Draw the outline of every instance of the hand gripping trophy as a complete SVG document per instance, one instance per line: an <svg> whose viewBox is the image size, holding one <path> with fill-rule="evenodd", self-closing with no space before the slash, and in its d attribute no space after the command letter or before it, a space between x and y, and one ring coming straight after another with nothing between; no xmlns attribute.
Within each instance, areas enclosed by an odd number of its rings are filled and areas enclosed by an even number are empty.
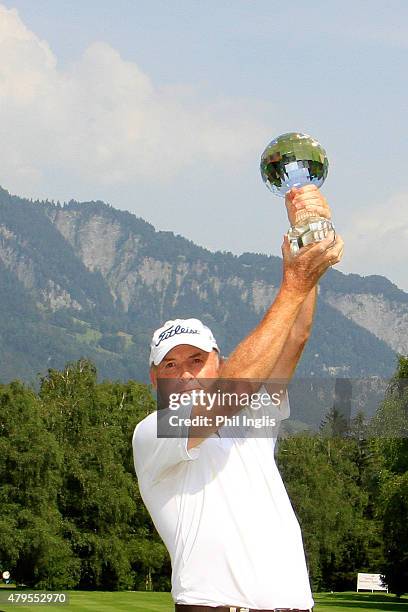
<svg viewBox="0 0 408 612"><path fill-rule="evenodd" d="M328 172L328 159L325 151L318 141L305 134L292 132L277 137L269 143L262 154L260 167L263 180L269 189L277 195L283 197L292 187L301 187L308 184L313 184L319 187L323 184ZM334 229L331 221L305 210L301 210L296 213L295 222L288 232L288 236L292 253L296 253L302 246L324 239L330 230Z"/></svg>

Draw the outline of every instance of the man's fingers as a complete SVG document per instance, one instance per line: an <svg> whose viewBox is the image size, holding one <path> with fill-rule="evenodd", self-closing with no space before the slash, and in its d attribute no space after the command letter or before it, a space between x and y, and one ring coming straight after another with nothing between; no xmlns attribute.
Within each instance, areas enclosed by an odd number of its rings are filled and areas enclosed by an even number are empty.
<svg viewBox="0 0 408 612"><path fill-rule="evenodd" d="M331 212L329 208L318 204L307 204L307 205L300 207L299 210L305 210L318 216L323 217L329 219L331 219Z"/></svg>
<svg viewBox="0 0 408 612"><path fill-rule="evenodd" d="M343 256L344 248L344 243L340 236L339 236L335 246L327 251L329 260L329 265L332 266L340 262Z"/></svg>
<svg viewBox="0 0 408 612"><path fill-rule="evenodd" d="M337 255L341 250L344 250L344 242L342 238L339 234L335 234L335 239L332 243L332 245L328 247L327 251L329 255L333 257Z"/></svg>
<svg viewBox="0 0 408 612"><path fill-rule="evenodd" d="M295 204L300 203L307 201L317 200L326 201L326 200L322 194L316 190L317 191L301 193L297 192L296 192L293 198L293 200Z"/></svg>
<svg viewBox="0 0 408 612"><path fill-rule="evenodd" d="M302 209L309 206L319 206L324 208L330 211L330 208L326 199L318 193L314 193L310 194L305 194L302 196L296 196L291 203L297 209Z"/></svg>
<svg viewBox="0 0 408 612"><path fill-rule="evenodd" d="M286 233L283 238L283 242L281 246L282 254L284 258L285 259L289 258L291 255L289 239Z"/></svg>
<svg viewBox="0 0 408 612"><path fill-rule="evenodd" d="M313 192L313 191L317 192L318 191L318 187L317 189L316 185L310 184L304 185L306 186L293 188L289 191L292 192L293 192L297 194L302 194L308 192Z"/></svg>
<svg viewBox="0 0 408 612"><path fill-rule="evenodd" d="M287 236L284 237L284 242L282 246L282 250L284 261L284 280L291 285L304 288L312 288L329 268L339 262L343 256L344 244L342 237L332 229L323 240L313 243L301 248L294 256L290 251L290 244Z"/></svg>
<svg viewBox="0 0 408 612"><path fill-rule="evenodd" d="M344 249L344 242L341 236L331 229L328 233L327 237L320 241L311 243L301 248L294 257L298 258L311 259L316 259L317 264L330 259L337 259ZM284 241L282 245L282 253L287 253L290 257L291 253L289 239L285 233L284 237Z"/></svg>
<svg viewBox="0 0 408 612"><path fill-rule="evenodd" d="M323 254L328 248L334 245L337 239L336 235L333 229L328 232L327 237L320 241L312 243L300 249L298 256L307 257L312 259L318 256Z"/></svg>
<svg viewBox="0 0 408 612"><path fill-rule="evenodd" d="M331 218L331 211L327 201L317 189L301 193L297 192L295 196L288 201L295 211L301 210L305 210L313 214L329 219Z"/></svg>
<svg viewBox="0 0 408 612"><path fill-rule="evenodd" d="M314 185L306 185L303 187L294 187L289 190L286 194L286 200L292 202L297 198L304 196L306 198L308 193L310 198L313 194L313 196L322 197L319 193L318 188Z"/></svg>
<svg viewBox="0 0 408 612"><path fill-rule="evenodd" d="M344 249L344 242L340 235L337 235L332 247L329 247L319 254L317 254L313 263L312 268L322 273L330 267L340 262L343 255Z"/></svg>
<svg viewBox="0 0 408 612"><path fill-rule="evenodd" d="M319 262L317 266L314 269L320 277L321 276L331 267L335 265L340 262L343 254L343 249L341 249L339 253L336 256L332 255L331 257L327 256L326 256L324 260Z"/></svg>
<svg viewBox="0 0 408 612"><path fill-rule="evenodd" d="M342 253L344 249L344 241L340 235L335 235L335 239L332 242L322 253L323 258L331 265L340 261Z"/></svg>
<svg viewBox="0 0 408 612"><path fill-rule="evenodd" d="M343 256L343 249L342 249L334 261L331 258L330 262L329 262L332 267L341 261L341 260Z"/></svg>

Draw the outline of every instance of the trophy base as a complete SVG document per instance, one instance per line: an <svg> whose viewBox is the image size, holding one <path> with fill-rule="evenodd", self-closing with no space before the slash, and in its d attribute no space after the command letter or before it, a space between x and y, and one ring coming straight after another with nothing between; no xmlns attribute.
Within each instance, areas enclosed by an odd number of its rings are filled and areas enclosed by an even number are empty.
<svg viewBox="0 0 408 612"><path fill-rule="evenodd" d="M292 255L298 252L300 248L314 242L318 242L326 238L330 230L334 229L331 221L322 217L316 217L312 218L309 218L302 221L289 229L288 234Z"/></svg>

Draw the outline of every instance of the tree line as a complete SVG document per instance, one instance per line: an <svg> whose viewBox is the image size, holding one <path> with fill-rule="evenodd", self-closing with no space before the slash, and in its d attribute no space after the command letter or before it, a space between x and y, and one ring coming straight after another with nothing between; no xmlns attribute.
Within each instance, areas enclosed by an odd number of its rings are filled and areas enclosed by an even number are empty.
<svg viewBox="0 0 408 612"><path fill-rule="evenodd" d="M155 408L155 401L146 385L136 382L97 381L96 367L88 359L67 364L63 370L49 369L36 390L16 380L0 387L0 571L8 570L17 583L40 589L170 590L170 559L141 499L134 471L131 440L135 425ZM313 590L355 590L357 572L364 571L383 574L391 592L401 596L408 589L408 358L400 357L397 368L374 418L368 424L361 414L345 425L335 411L328 414L318 433L293 435L279 440L276 458L301 526Z"/></svg>

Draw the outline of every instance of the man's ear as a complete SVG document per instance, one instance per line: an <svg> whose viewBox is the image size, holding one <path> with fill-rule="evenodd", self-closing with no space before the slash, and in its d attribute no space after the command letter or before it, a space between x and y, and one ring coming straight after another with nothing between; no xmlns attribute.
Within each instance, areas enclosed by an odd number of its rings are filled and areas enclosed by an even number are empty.
<svg viewBox="0 0 408 612"><path fill-rule="evenodd" d="M150 380L152 384L155 389L157 388L157 377L156 366L153 364L150 368L149 374L150 376Z"/></svg>

